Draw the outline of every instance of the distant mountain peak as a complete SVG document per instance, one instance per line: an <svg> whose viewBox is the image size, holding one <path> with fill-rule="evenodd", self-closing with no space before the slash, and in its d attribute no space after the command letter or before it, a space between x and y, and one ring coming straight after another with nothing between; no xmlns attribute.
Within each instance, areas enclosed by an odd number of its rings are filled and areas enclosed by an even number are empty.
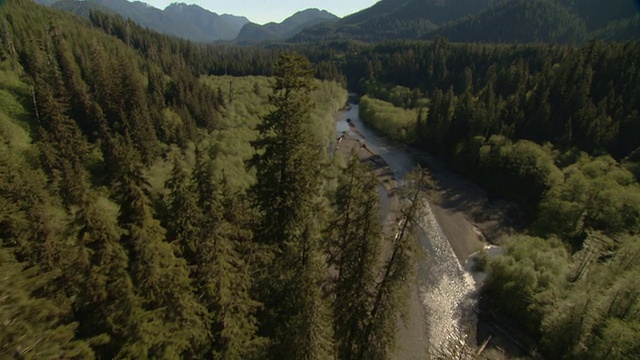
<svg viewBox="0 0 640 360"><path fill-rule="evenodd" d="M327 11L327 10L316 8L310 8L302 10L295 12L294 15L298 14L307 13L316 13L320 12L321 13L332 14Z"/></svg>
<svg viewBox="0 0 640 360"><path fill-rule="evenodd" d="M174 3L170 3L167 7L166 5L165 10L171 8L183 9L185 6L189 6L187 4L180 2L172 2Z"/></svg>
<svg viewBox="0 0 640 360"><path fill-rule="evenodd" d="M220 40L232 40L237 36L241 28L250 21L245 17L240 17L228 14L221 16L198 5L181 2L174 2L170 4L163 10L158 9L146 3L138 1L131 2L126 0L62 0L53 5L62 9L75 12L80 15L85 16L89 13L88 8L95 9L98 5L126 18L130 18L135 22L141 25L160 32L199 42L210 42Z"/></svg>
<svg viewBox="0 0 640 360"><path fill-rule="evenodd" d="M196 9L205 11L210 12L212 12L208 10L203 8L197 4L189 4L182 2L174 2L170 4L165 8L165 12L168 9L176 9L180 10L191 9Z"/></svg>
<svg viewBox="0 0 640 360"><path fill-rule="evenodd" d="M276 40L287 39L295 35L304 29L311 26L326 23L336 23L340 18L333 14L325 10L321 10L316 8L311 8L299 11L288 17L280 23L271 22L263 25L259 25L254 23L248 23L242 28L236 40L243 41L253 41Z"/></svg>

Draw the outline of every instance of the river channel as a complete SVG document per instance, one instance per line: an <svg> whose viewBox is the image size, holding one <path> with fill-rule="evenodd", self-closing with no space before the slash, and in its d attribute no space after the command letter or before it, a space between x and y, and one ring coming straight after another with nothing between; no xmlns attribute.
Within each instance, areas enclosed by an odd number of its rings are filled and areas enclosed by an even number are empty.
<svg viewBox="0 0 640 360"><path fill-rule="evenodd" d="M475 346L476 315L474 311L476 306L476 295L478 287L471 274L465 270L458 260L449 242L438 223L428 202L423 201L423 215L419 222L420 228L418 232L419 241L426 255L420 258L418 274L420 300L425 311L426 328L429 339L429 353L436 356L446 349L467 345ZM393 144L377 135L362 122L358 115L360 107L354 103L349 103L350 108L344 111L336 126L336 131L339 136L345 133L366 143L367 147L382 157L393 171L399 185L402 186L402 180L418 163L412 154L402 146Z"/></svg>

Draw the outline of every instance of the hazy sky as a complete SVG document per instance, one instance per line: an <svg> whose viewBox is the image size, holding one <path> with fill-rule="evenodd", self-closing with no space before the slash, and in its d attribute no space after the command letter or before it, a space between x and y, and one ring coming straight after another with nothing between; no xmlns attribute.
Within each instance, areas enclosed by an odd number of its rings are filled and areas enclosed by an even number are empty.
<svg viewBox="0 0 640 360"><path fill-rule="evenodd" d="M280 22L295 12L309 8L318 8L322 10L326 10L340 17L350 14L373 5L378 0L194 0L139 0L149 4L157 8L163 9L172 2L181 2L189 4L196 4L213 12L220 14L227 13L246 17L253 22L261 24L272 21Z"/></svg>

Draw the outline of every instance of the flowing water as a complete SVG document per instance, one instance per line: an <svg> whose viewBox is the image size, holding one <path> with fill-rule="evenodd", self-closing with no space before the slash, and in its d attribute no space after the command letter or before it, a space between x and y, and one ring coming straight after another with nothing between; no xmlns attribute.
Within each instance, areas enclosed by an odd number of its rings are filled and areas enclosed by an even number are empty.
<svg viewBox="0 0 640 360"><path fill-rule="evenodd" d="M471 274L461 266L448 240L437 222L428 202L424 201L418 237L426 255L420 262L418 275L420 295L426 316L426 326L429 339L429 351L433 356L453 348L460 348L466 345L474 346L476 321L475 313L477 285ZM343 113L336 126L338 136L345 133L366 143L367 147L382 157L392 169L400 186L404 176L411 171L417 163L412 154L400 145L395 145L378 136L363 123L358 116L359 108L357 104L350 104L350 108Z"/></svg>

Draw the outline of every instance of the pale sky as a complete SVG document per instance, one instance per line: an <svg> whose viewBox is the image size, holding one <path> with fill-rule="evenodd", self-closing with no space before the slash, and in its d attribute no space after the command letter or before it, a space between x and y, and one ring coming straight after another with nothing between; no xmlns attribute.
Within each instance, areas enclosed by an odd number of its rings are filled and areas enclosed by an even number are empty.
<svg viewBox="0 0 640 360"><path fill-rule="evenodd" d="M322 10L326 10L340 17L353 13L373 5L378 0L194 0L139 0L160 9L164 9L168 5L174 2L181 2L189 4L196 4L215 13L221 14L226 13L241 16L245 16L251 21L259 24L263 24L271 21L280 22L294 13L298 11L310 8L317 8Z"/></svg>

